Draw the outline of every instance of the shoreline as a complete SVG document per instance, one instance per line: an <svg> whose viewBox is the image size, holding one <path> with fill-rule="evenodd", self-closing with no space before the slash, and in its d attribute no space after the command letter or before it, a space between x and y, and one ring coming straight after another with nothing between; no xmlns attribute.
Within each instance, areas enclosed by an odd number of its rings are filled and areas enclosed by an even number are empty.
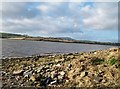
<svg viewBox="0 0 120 89"><path fill-rule="evenodd" d="M29 58L42 57L49 56L53 56L57 55L55 56L60 55L67 55L71 54L72 55L77 54L86 53L87 51L87 53L91 52L95 52L109 49L110 48L104 48L106 49L102 49L98 50L100 49L96 50L94 50L90 51L92 50L80 52L73 52L69 53L71 52L65 53L46 53L34 55L24 56L12 56L8 57L10 56L6 57L4 56L1 58L2 60L7 59L15 59L20 58L18 59L22 58L20 59L27 58L25 59ZM120 48L118 47L109 47L112 48Z"/></svg>
<svg viewBox="0 0 120 89"><path fill-rule="evenodd" d="M103 45L116 46L120 46L120 43L116 43L104 42L91 41L87 41L73 40L65 40L57 39L51 38L53 39L46 38L42 39L44 38L31 37L31 38L26 37L22 37L20 38L3 38L1 39L6 39L10 40L8 39L13 40L18 40L31 41L38 41L51 42L65 43L70 43L83 44L88 44L99 45Z"/></svg>
<svg viewBox="0 0 120 89"><path fill-rule="evenodd" d="M120 48L116 47L113 47L108 49L95 51L85 52L75 53L63 54L49 55L29 57L25 58L26 57L18 58L14 58L3 60L2 61L2 75L3 89L10 86L12 87L16 86L17 87L25 87L29 86L34 87L40 87L38 88L45 87L60 87L103 87L108 87L106 86L113 87L120 86L120 62L118 50L120 50Z"/></svg>

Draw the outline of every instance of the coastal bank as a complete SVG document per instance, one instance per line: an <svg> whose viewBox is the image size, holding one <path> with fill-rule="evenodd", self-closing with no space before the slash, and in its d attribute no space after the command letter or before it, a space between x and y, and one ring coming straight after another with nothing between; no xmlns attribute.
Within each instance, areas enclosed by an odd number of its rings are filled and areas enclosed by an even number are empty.
<svg viewBox="0 0 120 89"><path fill-rule="evenodd" d="M44 88L53 89L54 86L54 89L62 87L66 87L67 89L71 87L92 87L92 89L96 87L108 87L112 89L117 87L119 89L120 87L120 63L119 52L120 48L116 47L112 48L114 47L108 49L95 51L87 52L74 53L64 54L59 54L47 55L30 57L12 58L8 58L2 59L1 69L2 69L1 73L2 77L1 76L2 82L2 89L9 88L19 89L19 87L22 87L30 89Z"/></svg>

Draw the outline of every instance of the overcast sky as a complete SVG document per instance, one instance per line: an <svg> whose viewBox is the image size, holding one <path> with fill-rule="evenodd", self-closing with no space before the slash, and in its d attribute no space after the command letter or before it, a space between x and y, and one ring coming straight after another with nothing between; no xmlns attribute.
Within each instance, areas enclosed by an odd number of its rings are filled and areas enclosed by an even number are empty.
<svg viewBox="0 0 120 89"><path fill-rule="evenodd" d="M3 32L17 33L31 35L31 36L58 37L70 37L75 39L84 40L106 41L117 42L118 38L118 6L117 2L102 2L75 2L61 2L57 3L49 2L28 2L30 3L24 2L5 2L7 3L2 3L2 8L0 8L0 11L2 11L2 18L0 18L0 22L1 21L3 26L2 31Z"/></svg>

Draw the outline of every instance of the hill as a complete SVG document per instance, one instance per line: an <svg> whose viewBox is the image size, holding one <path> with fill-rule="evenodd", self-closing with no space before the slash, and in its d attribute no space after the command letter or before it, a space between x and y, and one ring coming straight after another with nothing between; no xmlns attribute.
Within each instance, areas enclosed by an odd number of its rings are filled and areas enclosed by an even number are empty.
<svg viewBox="0 0 120 89"><path fill-rule="evenodd" d="M26 35L17 34L9 33L1 33L0 31L0 38L11 38L22 37L26 37Z"/></svg>
<svg viewBox="0 0 120 89"><path fill-rule="evenodd" d="M76 40L69 37L38 37L40 36L36 37L25 35L18 34L6 33L0 33L0 38L14 39L19 40L26 40L39 41L44 41L57 42L71 43L78 43L89 44L93 44L106 45L120 46L120 43L105 42L103 42L92 41L86 40Z"/></svg>

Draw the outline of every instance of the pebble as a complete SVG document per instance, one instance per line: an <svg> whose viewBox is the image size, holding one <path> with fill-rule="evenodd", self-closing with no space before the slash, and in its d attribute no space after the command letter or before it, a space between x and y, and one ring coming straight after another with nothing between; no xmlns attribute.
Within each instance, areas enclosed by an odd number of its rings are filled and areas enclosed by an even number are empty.
<svg viewBox="0 0 120 89"><path fill-rule="evenodd" d="M57 63L62 62L66 59L62 58L64 59L56 59L55 62Z"/></svg>
<svg viewBox="0 0 120 89"><path fill-rule="evenodd" d="M58 78L59 80L63 79L64 76L63 75L59 75Z"/></svg>
<svg viewBox="0 0 120 89"><path fill-rule="evenodd" d="M44 67L43 66L38 68L37 69L37 73L41 73L40 72Z"/></svg>
<svg viewBox="0 0 120 89"><path fill-rule="evenodd" d="M50 65L46 65L46 66L42 68L45 70L51 68L48 66Z"/></svg>
<svg viewBox="0 0 120 89"><path fill-rule="evenodd" d="M54 71L52 72L51 73L51 77L54 78L58 76L58 72Z"/></svg>
<svg viewBox="0 0 120 89"><path fill-rule="evenodd" d="M54 65L57 67L61 67L61 64L56 64L58 65Z"/></svg>
<svg viewBox="0 0 120 89"><path fill-rule="evenodd" d="M53 65L55 63L53 62L49 62L45 64L49 65Z"/></svg>
<svg viewBox="0 0 120 89"><path fill-rule="evenodd" d="M82 64L80 68L80 71L84 71L85 69L85 65Z"/></svg>
<svg viewBox="0 0 120 89"><path fill-rule="evenodd" d="M32 71L28 71L30 70L26 71L23 73L24 78L25 77L26 78L31 76L32 75Z"/></svg>
<svg viewBox="0 0 120 89"><path fill-rule="evenodd" d="M49 84L50 84L51 80L52 81L51 77L48 77L43 80L42 85L45 86Z"/></svg>
<svg viewBox="0 0 120 89"><path fill-rule="evenodd" d="M16 80L19 80L20 78L20 76L18 76L17 75Z"/></svg>
<svg viewBox="0 0 120 89"><path fill-rule="evenodd" d="M13 75L20 75L25 71L21 70L16 70L18 71L13 71Z"/></svg>
<svg viewBox="0 0 120 89"><path fill-rule="evenodd" d="M71 68L72 66L72 64L68 64L68 68Z"/></svg>
<svg viewBox="0 0 120 89"><path fill-rule="evenodd" d="M66 74L64 73L66 72L62 71L61 70L60 75L64 76Z"/></svg>
<svg viewBox="0 0 120 89"><path fill-rule="evenodd" d="M104 79L101 81L104 83L107 81Z"/></svg>
<svg viewBox="0 0 120 89"><path fill-rule="evenodd" d="M53 80L50 84L52 85L57 83L56 79L54 82Z"/></svg>
<svg viewBox="0 0 120 89"><path fill-rule="evenodd" d="M83 77L87 76L88 74L88 72L81 72L80 76Z"/></svg>
<svg viewBox="0 0 120 89"><path fill-rule="evenodd" d="M94 52L95 56L97 53L98 52Z"/></svg>
<svg viewBox="0 0 120 89"><path fill-rule="evenodd" d="M33 75L30 77L30 81L31 79L34 83L35 80L35 77Z"/></svg>
<svg viewBox="0 0 120 89"><path fill-rule="evenodd" d="M0 71L0 76L2 76L6 75L6 72L4 71Z"/></svg>
<svg viewBox="0 0 120 89"><path fill-rule="evenodd" d="M102 78L100 77L96 77L98 76L94 77L94 80L92 80L96 83L98 83L102 81Z"/></svg>

